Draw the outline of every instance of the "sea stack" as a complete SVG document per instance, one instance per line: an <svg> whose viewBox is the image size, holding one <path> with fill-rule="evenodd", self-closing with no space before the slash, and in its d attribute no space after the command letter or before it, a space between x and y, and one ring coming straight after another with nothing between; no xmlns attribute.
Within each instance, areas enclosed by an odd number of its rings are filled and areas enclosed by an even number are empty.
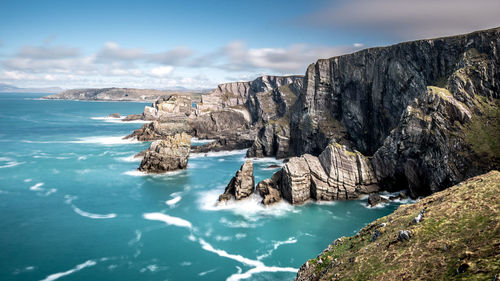
<svg viewBox="0 0 500 281"><path fill-rule="evenodd" d="M253 193L255 184L255 179L253 173L253 160L247 160L236 173L227 186L224 193L219 196L219 202L227 201L234 197L237 201L238 200L245 198L249 196Z"/></svg>
<svg viewBox="0 0 500 281"><path fill-rule="evenodd" d="M143 159L138 170L141 171L151 173L162 173L186 168L188 161L191 143L191 136L185 133L175 134L175 135L166 137L166 139L154 141L146 151Z"/></svg>

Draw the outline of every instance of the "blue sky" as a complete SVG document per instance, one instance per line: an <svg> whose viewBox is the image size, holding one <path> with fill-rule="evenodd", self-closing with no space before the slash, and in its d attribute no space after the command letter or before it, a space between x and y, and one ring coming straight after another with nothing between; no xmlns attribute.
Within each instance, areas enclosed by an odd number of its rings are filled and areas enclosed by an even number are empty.
<svg viewBox="0 0 500 281"><path fill-rule="evenodd" d="M349 53L367 47L385 45L408 40L455 34L499 26L500 1L486 0L469 1L463 0L368 0L314 1L145 1L45 1L1 0L0 5L0 82L25 87L59 86L65 88L89 87L198 88L210 88L222 82L252 79L263 74L304 74L307 65L318 59Z"/></svg>

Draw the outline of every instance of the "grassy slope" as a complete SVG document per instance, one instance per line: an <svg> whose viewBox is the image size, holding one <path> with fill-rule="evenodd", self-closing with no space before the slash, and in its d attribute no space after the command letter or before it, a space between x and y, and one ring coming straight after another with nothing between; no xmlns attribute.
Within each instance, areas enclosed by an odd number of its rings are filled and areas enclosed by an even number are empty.
<svg viewBox="0 0 500 281"><path fill-rule="evenodd" d="M402 206L392 214L379 219L365 227L355 236L336 240L320 256L307 262L299 273L298 280L494 280L495 275L500 276L500 172L493 171L486 174L472 178L450 188L427 197L416 203ZM410 230L412 234L409 241L400 242L397 238L399 230ZM411 222L425 207L425 213L421 222L416 224ZM377 229L382 235L372 242L372 235ZM458 268L463 272L457 273Z"/></svg>

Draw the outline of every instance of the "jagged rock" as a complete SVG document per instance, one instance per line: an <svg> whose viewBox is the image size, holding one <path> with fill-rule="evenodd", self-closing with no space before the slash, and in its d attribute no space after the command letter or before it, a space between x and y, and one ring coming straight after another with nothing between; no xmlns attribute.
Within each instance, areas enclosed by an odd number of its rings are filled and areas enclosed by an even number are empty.
<svg viewBox="0 0 500 281"><path fill-rule="evenodd" d="M239 110L235 109L226 109L220 111L212 112L208 114L189 120L189 124L192 129L195 136L205 139L211 139L218 138L225 135L236 135L239 133L248 134L251 129L250 118L249 120L248 112L244 109Z"/></svg>
<svg viewBox="0 0 500 281"><path fill-rule="evenodd" d="M400 230L398 234L398 241L402 241L401 242L410 240L411 236L411 231L409 230Z"/></svg>
<svg viewBox="0 0 500 281"><path fill-rule="evenodd" d="M278 183L278 181L281 176L281 172L277 172L269 179L264 180L258 183L256 188L263 199L262 198L262 203L265 205L269 205L273 203L281 201L281 194L279 190Z"/></svg>
<svg viewBox="0 0 500 281"><path fill-rule="evenodd" d="M138 170L151 173L161 173L186 168L188 160L190 149L191 137L185 133L181 133L173 136L169 136L162 140L154 141L151 145L145 152L144 157Z"/></svg>
<svg viewBox="0 0 500 281"><path fill-rule="evenodd" d="M157 100L150 106L146 106L142 115L142 120L155 120L168 121L173 118L184 117L188 116L195 110L192 106L192 102L191 98L187 96L175 95L170 95L172 96L162 97Z"/></svg>
<svg viewBox="0 0 500 281"><path fill-rule="evenodd" d="M125 137L125 139L136 139L140 141L148 141L165 139L169 136L177 134L184 132L189 133L192 131L188 123L183 119L177 120L172 118L169 122L164 122L154 121L150 123L144 124L141 128L136 130L130 135Z"/></svg>
<svg viewBox="0 0 500 281"><path fill-rule="evenodd" d="M252 81L246 82L237 82L221 84L213 91L201 96L201 102L197 106L197 114L201 115L212 111L216 111L225 108L237 106L242 106L246 104L250 96L253 96L258 93L267 92L284 85L295 83L299 86L301 85L303 77L301 76L262 76Z"/></svg>
<svg viewBox="0 0 500 281"><path fill-rule="evenodd" d="M449 186L471 176L500 167L497 144L491 141L500 137L496 132L500 131L498 121L498 99L500 95L500 27L464 35L428 40L421 40L403 43L383 48L373 48L342 56L319 60L308 67L304 80L304 86L290 120L290 150L292 155L312 154L318 156L332 139L355 149L366 155L374 155L373 164L377 180L385 189L394 190L409 188L411 196L426 195ZM490 124L489 134L485 129L484 123ZM474 141L470 130L479 135Z"/></svg>
<svg viewBox="0 0 500 281"><path fill-rule="evenodd" d="M390 195L389 200L393 201L394 200L401 200L406 199L409 197L402 191L400 191L397 195L393 196L391 196Z"/></svg>
<svg viewBox="0 0 500 281"><path fill-rule="evenodd" d="M120 114L116 113L111 113L113 114L109 114L108 117L116 118L120 118Z"/></svg>
<svg viewBox="0 0 500 281"><path fill-rule="evenodd" d="M253 160L247 160L236 173L227 186L223 194L219 198L219 202L230 200L234 196L235 199L238 200L245 198L249 196L253 193L255 185L255 181L253 173Z"/></svg>
<svg viewBox="0 0 500 281"><path fill-rule="evenodd" d="M210 143L206 144L197 146L193 146L191 150L194 153L202 153L222 151L231 150L236 150L245 149L251 146L253 142L252 135L246 134L240 135L223 136Z"/></svg>
<svg viewBox="0 0 500 281"><path fill-rule="evenodd" d="M383 203L388 202L388 200L382 197L378 194L374 193L370 193L368 198L367 205L373 207L379 204Z"/></svg>
<svg viewBox="0 0 500 281"><path fill-rule="evenodd" d="M275 157L279 159L284 158L289 156L289 136L290 134L288 122L284 119L280 119L267 124L260 129L252 145L247 152L247 157Z"/></svg>
<svg viewBox="0 0 500 281"><path fill-rule="evenodd" d="M299 157L293 157L272 177L277 177L275 181L276 182L282 197L292 204L301 204L311 198L317 200L339 200L357 198L359 194L365 194L378 191L377 183L372 170L371 165L367 158L357 151L353 152L349 151L346 147L336 143L331 143L319 157L306 154Z"/></svg>

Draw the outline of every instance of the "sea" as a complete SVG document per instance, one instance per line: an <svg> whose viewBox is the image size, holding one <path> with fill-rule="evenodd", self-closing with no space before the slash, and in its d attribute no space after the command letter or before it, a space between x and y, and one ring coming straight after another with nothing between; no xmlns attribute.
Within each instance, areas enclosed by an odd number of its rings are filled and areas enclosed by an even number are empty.
<svg viewBox="0 0 500 281"><path fill-rule="evenodd" d="M366 207L366 198L353 201L309 203L295 207L283 202L267 207L261 205L259 196L255 195L248 199L217 206L216 201L231 178L245 161L245 150L190 155L187 169L162 175L149 175L137 171L140 161L133 156L148 147L149 143L122 139L143 124L139 122L124 122L119 119L107 117L110 113L118 113L123 116L142 112L146 103L124 102L93 102L38 99L44 94L0 93L0 280L121 280L293 280L300 266L309 259L315 257L336 238L353 235L369 222L393 212L403 201L391 202L375 208ZM271 158L254 159L254 171L256 182L271 176L278 169L268 167L273 164L282 165L282 161ZM202 144L205 140L195 140L196 145Z"/></svg>

